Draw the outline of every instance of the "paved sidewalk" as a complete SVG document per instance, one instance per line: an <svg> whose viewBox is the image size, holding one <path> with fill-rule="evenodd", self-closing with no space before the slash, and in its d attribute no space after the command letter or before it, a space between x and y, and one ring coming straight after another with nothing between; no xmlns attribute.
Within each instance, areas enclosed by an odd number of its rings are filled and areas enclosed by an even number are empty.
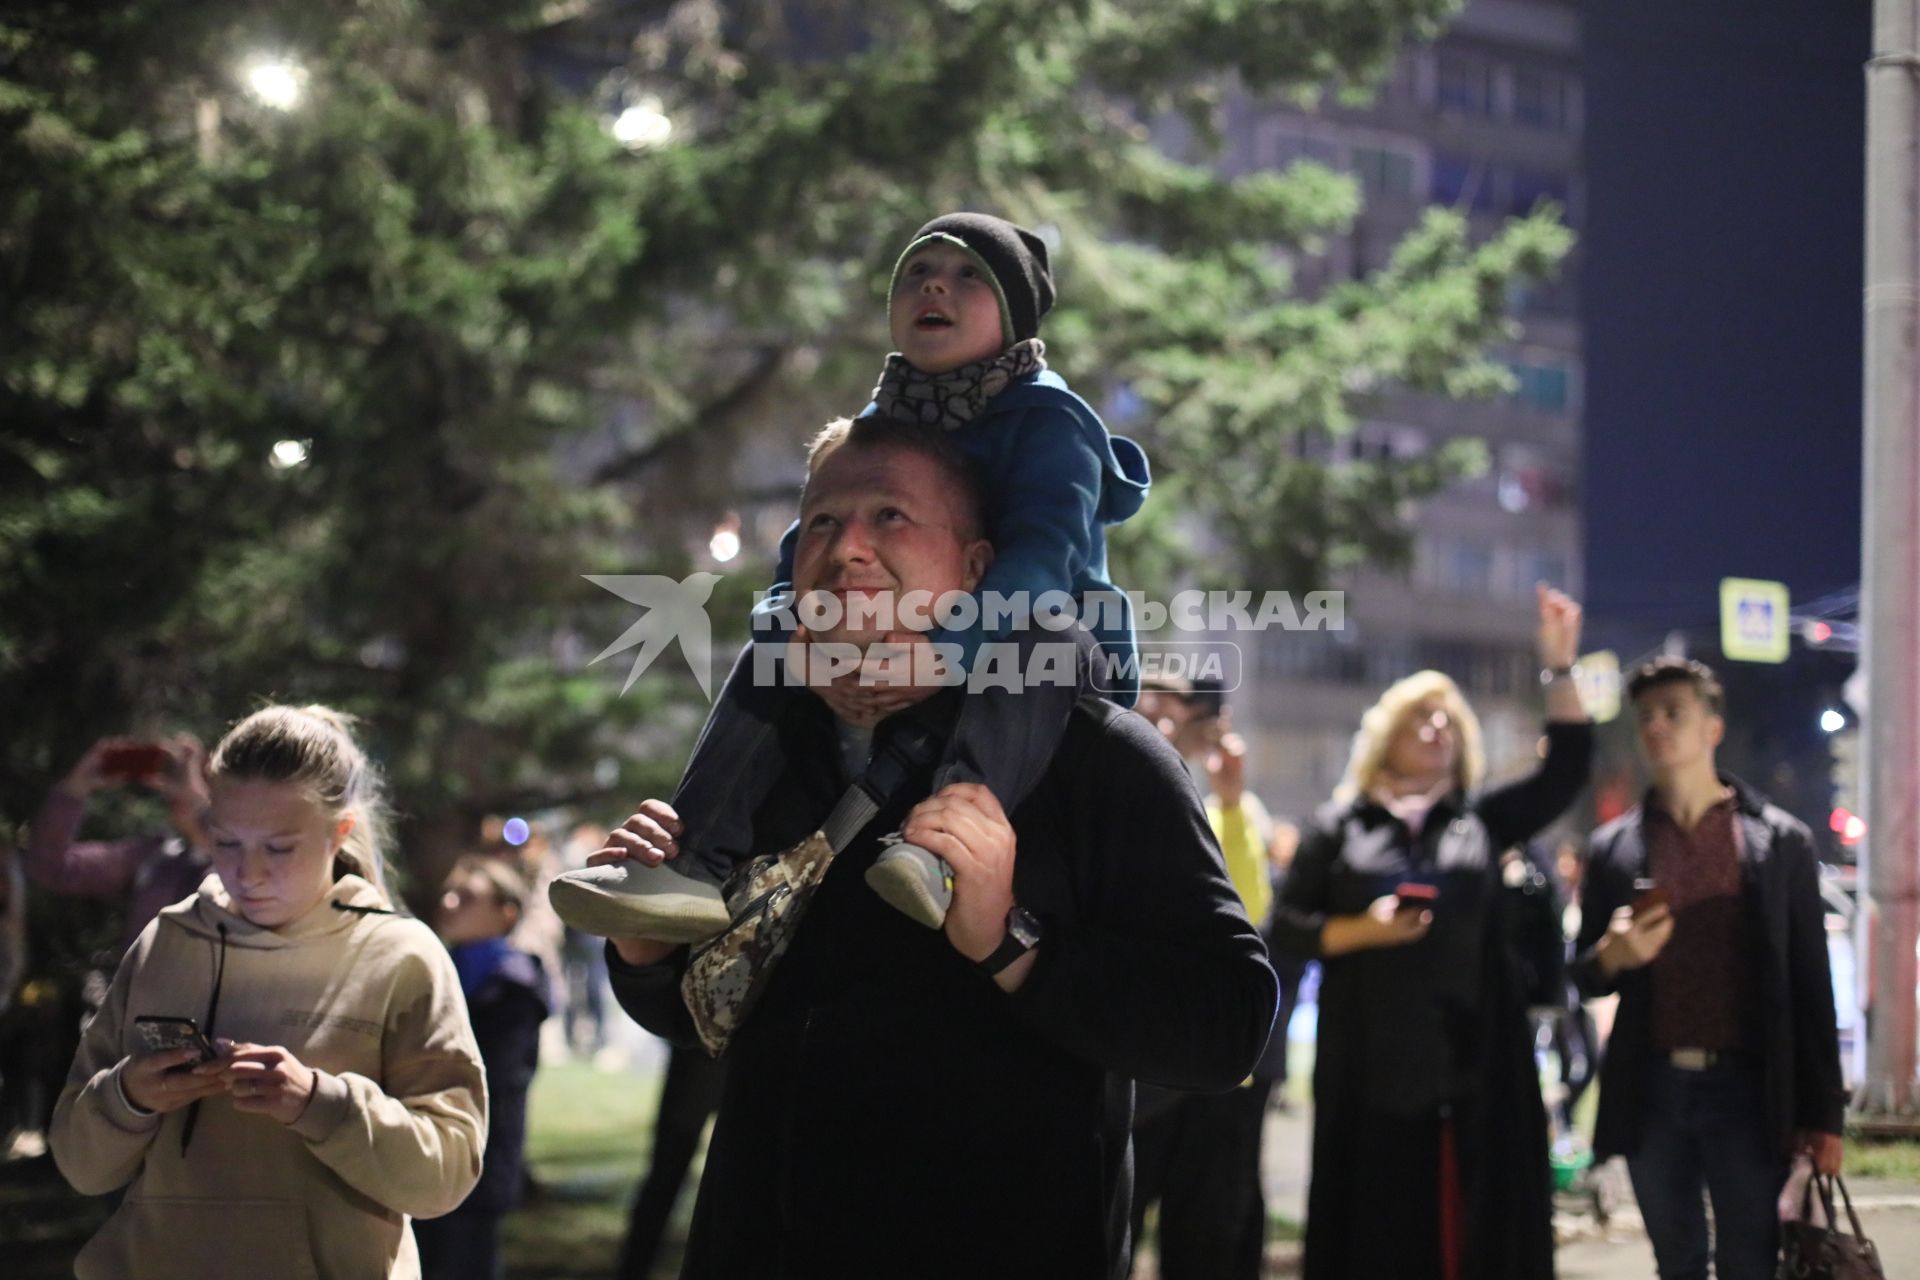
<svg viewBox="0 0 1920 1280"><path fill-rule="evenodd" d="M1651 1280L1655 1275L1653 1260L1622 1168L1612 1179L1612 1190L1621 1198L1604 1229L1578 1197L1563 1196L1558 1199L1555 1226L1563 1242L1558 1254L1558 1280ZM1920 1280L1920 1186L1867 1179L1847 1182L1867 1233L1879 1249L1888 1280ZM1298 1105L1288 1114L1269 1112L1263 1152L1263 1174L1271 1214L1304 1223L1310 1155L1311 1110ZM1272 1246L1267 1273L1271 1278L1297 1274L1297 1244Z"/></svg>

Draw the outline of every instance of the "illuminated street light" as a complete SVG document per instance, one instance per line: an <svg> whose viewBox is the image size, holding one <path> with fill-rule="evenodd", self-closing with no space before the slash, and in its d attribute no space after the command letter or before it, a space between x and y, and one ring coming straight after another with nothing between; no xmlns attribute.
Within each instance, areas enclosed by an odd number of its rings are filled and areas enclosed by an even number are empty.
<svg viewBox="0 0 1920 1280"><path fill-rule="evenodd" d="M715 528L710 540L709 548L712 558L719 563L727 563L738 555L742 547L738 518L731 516Z"/></svg>
<svg viewBox="0 0 1920 1280"><path fill-rule="evenodd" d="M1846 726L1845 716L1835 708L1827 708L1820 715L1820 726L1823 731L1830 734L1838 732Z"/></svg>
<svg viewBox="0 0 1920 1280"><path fill-rule="evenodd" d="M304 441L290 439L277 442L272 448L269 461L275 471L284 471L292 469L305 463L309 455L309 443Z"/></svg>
<svg viewBox="0 0 1920 1280"><path fill-rule="evenodd" d="M673 130L672 121L665 113L661 99L648 95L627 107L612 121L611 131L614 138L630 150L645 150L665 144L671 137Z"/></svg>
<svg viewBox="0 0 1920 1280"><path fill-rule="evenodd" d="M304 93L306 71L302 66L286 59L262 56L251 60L242 68L242 77L249 91L266 106L283 111L289 110L298 104Z"/></svg>

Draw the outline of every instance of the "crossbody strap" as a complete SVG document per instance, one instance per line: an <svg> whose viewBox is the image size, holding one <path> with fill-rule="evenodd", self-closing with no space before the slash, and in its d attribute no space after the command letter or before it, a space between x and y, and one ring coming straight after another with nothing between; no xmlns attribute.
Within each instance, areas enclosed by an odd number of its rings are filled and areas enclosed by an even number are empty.
<svg viewBox="0 0 1920 1280"><path fill-rule="evenodd" d="M876 751L865 772L843 796L823 824L822 834L837 855L878 813L911 776L937 759L945 738L916 719L892 733Z"/></svg>

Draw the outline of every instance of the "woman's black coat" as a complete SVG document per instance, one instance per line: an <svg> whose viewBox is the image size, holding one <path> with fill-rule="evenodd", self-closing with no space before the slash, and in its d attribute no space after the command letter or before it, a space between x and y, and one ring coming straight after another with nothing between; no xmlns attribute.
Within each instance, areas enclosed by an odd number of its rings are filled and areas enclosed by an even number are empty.
<svg viewBox="0 0 1920 1280"><path fill-rule="evenodd" d="M1521 965L1511 949L1508 907L1501 889L1500 854L1537 833L1570 806L1588 778L1593 733L1587 723L1548 724L1548 755L1533 775L1473 798L1458 792L1439 801L1416 840L1405 825L1370 798L1326 809L1300 848L1278 904L1272 938L1277 950L1317 957L1326 917L1357 913L1404 881L1436 885L1435 925L1421 942L1322 959L1314 1085L1315 1123L1304 1267L1307 1280L1340 1280L1356 1273L1342 1252L1356 1227L1393 1233L1397 1206L1371 1203L1361 1189L1364 1162L1407 1160L1410 1154L1357 1140L1360 1115L1398 1114L1430 1120L1447 1102L1468 1103L1457 1112L1475 1131L1461 1135L1461 1148L1482 1154L1466 1167L1466 1276L1478 1280L1552 1276L1551 1192L1544 1111L1536 1074ZM1436 1273L1437 1242L1403 1232L1408 1276Z"/></svg>

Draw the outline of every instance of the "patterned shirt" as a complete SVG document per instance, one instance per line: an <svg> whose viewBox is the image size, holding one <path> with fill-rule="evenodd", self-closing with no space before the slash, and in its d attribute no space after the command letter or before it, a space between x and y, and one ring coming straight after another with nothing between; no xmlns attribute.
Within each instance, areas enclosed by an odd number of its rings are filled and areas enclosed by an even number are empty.
<svg viewBox="0 0 1920 1280"><path fill-rule="evenodd" d="M1751 1049L1757 1045L1758 980L1752 923L1743 892L1737 804L1731 795L1707 809L1689 832L1649 798L1644 817L1649 872L1667 899L1676 924L1669 942L1651 964L1653 1046L1662 1052L1685 1048L1721 1051Z"/></svg>

